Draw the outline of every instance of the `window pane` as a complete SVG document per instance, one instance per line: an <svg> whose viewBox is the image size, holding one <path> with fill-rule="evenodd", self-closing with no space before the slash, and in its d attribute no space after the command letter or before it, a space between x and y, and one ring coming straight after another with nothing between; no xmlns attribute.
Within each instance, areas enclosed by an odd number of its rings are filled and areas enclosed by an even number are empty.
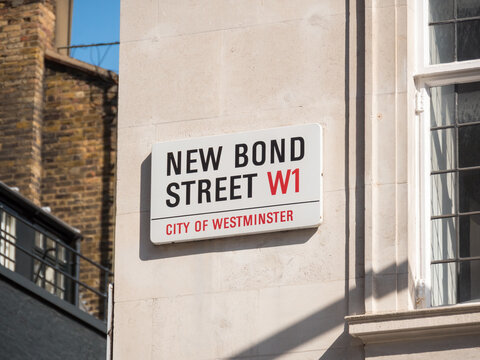
<svg viewBox="0 0 480 360"><path fill-rule="evenodd" d="M438 215L447 215L455 213L455 173L447 173L443 174L431 175L432 193L432 201L431 199L432 211L431 213L433 216Z"/></svg>
<svg viewBox="0 0 480 360"><path fill-rule="evenodd" d="M467 212L476 211L480 210L480 170L472 170L468 171L461 171L459 174L459 186L460 208L460 212Z"/></svg>
<svg viewBox="0 0 480 360"><path fill-rule="evenodd" d="M34 271L33 278L43 278L44 276L44 266L40 261L36 260L34 260Z"/></svg>
<svg viewBox="0 0 480 360"><path fill-rule="evenodd" d="M464 18L469 17L480 16L480 1L476 0L457 0L457 18Z"/></svg>
<svg viewBox="0 0 480 360"><path fill-rule="evenodd" d="M454 124L455 104L455 85L448 85L450 86L434 87L430 89L431 103L431 127L450 125Z"/></svg>
<svg viewBox="0 0 480 360"><path fill-rule="evenodd" d="M453 4L453 0L429 0L429 22L441 21L442 20L452 19L454 15L453 12L454 8Z"/></svg>
<svg viewBox="0 0 480 360"><path fill-rule="evenodd" d="M480 20L473 20L469 21L459 22L457 26L457 56L459 61L467 60L476 59L480 58Z"/></svg>
<svg viewBox="0 0 480 360"><path fill-rule="evenodd" d="M54 269L48 266L46 266L45 275L45 279L53 284L55 280L54 279L55 273Z"/></svg>
<svg viewBox="0 0 480 360"><path fill-rule="evenodd" d="M66 250L64 246L58 245L58 260L62 262L66 262Z"/></svg>
<svg viewBox="0 0 480 360"><path fill-rule="evenodd" d="M449 129L442 129L431 131L431 157L432 171L439 170L446 170L455 168L455 130L451 128Z"/></svg>
<svg viewBox="0 0 480 360"><path fill-rule="evenodd" d="M54 285L48 282L45 282L45 289L52 294L54 294L55 290L55 289Z"/></svg>
<svg viewBox="0 0 480 360"><path fill-rule="evenodd" d="M459 285L458 298L458 302L465 302L480 299L480 261L470 261L468 262L460 262L459 267L459 276L458 281Z"/></svg>
<svg viewBox="0 0 480 360"><path fill-rule="evenodd" d="M56 290L56 294L55 292L56 296L57 296L62 299L64 299L64 290L60 289L57 288Z"/></svg>
<svg viewBox="0 0 480 360"><path fill-rule="evenodd" d="M480 125L473 126L467 126L458 128L459 136L458 148L459 152L459 165L461 168L466 167L476 166L480 165Z"/></svg>
<svg viewBox="0 0 480 360"><path fill-rule="evenodd" d="M45 248L44 247L44 237L42 233L36 231L35 234L35 246L41 249Z"/></svg>
<svg viewBox="0 0 480 360"><path fill-rule="evenodd" d="M442 24L440 25L431 25L429 31L430 29L430 63L433 64L445 63L454 61L454 24Z"/></svg>
<svg viewBox="0 0 480 360"><path fill-rule="evenodd" d="M47 253L50 254L48 255L55 256L55 251L54 251L50 249L55 249L55 245L56 245L55 241L49 238L46 238L46 246L47 250L51 250Z"/></svg>
<svg viewBox="0 0 480 360"><path fill-rule="evenodd" d="M56 274L56 286L59 288L64 289L65 287L65 283L64 279L65 277L62 273L58 272Z"/></svg>
<svg viewBox="0 0 480 360"><path fill-rule="evenodd" d="M474 215L470 216L462 216L460 219L460 257L469 257L480 256L480 215Z"/></svg>
<svg viewBox="0 0 480 360"><path fill-rule="evenodd" d="M441 264L435 264L431 265L432 279L432 287L431 298L432 306L438 306L455 304L457 301L457 292L456 281L457 283L456 267L455 263L443 263Z"/></svg>
<svg viewBox="0 0 480 360"><path fill-rule="evenodd" d="M456 234L455 225L456 221L454 217L450 218L432 220L432 232L431 236L432 240L432 260L442 260L451 259L455 258L456 248Z"/></svg>
<svg viewBox="0 0 480 360"><path fill-rule="evenodd" d="M458 103L458 119L459 123L464 123L480 121L480 82L471 83L461 84L457 85Z"/></svg>

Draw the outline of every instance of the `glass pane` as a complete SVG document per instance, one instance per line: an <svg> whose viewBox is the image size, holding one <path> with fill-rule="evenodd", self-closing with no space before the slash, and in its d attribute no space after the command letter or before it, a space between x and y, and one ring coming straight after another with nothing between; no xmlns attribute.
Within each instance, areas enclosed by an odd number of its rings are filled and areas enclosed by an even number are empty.
<svg viewBox="0 0 480 360"><path fill-rule="evenodd" d="M50 282L53 283L54 283L54 278L55 272L53 268L46 266L45 275L45 279Z"/></svg>
<svg viewBox="0 0 480 360"><path fill-rule="evenodd" d="M456 284L457 280L456 269L455 263L443 263L441 264L435 264L431 265L432 279L432 285L431 298L432 306L439 306L455 304L457 301L457 288Z"/></svg>
<svg viewBox="0 0 480 360"><path fill-rule="evenodd" d="M459 22L457 25L457 55L458 61L476 59L480 58L480 20L474 20L470 21Z"/></svg>
<svg viewBox="0 0 480 360"><path fill-rule="evenodd" d="M40 279L44 277L44 269L41 262L37 260L34 260L34 270L33 279L37 279L36 278Z"/></svg>
<svg viewBox="0 0 480 360"><path fill-rule="evenodd" d="M53 284L46 282L45 283L45 289L52 294L54 294L55 288Z"/></svg>
<svg viewBox="0 0 480 360"><path fill-rule="evenodd" d="M471 83L461 84L457 85L458 103L458 119L459 123L464 123L480 121L480 82Z"/></svg>
<svg viewBox="0 0 480 360"><path fill-rule="evenodd" d="M55 248L55 244L54 240L51 239L47 237L46 240L46 245L47 249L53 249Z"/></svg>
<svg viewBox="0 0 480 360"><path fill-rule="evenodd" d="M480 256L480 215L474 215L470 216L464 216L460 217L460 257L469 257Z"/></svg>
<svg viewBox="0 0 480 360"><path fill-rule="evenodd" d="M441 21L442 20L453 19L454 15L454 9L453 0L429 0L429 22Z"/></svg>
<svg viewBox="0 0 480 360"><path fill-rule="evenodd" d="M432 254L432 260L442 260L451 259L455 258L456 249L456 245L455 240L456 239L455 218L447 218L441 219L432 220L432 236L431 234L432 241L431 248Z"/></svg>
<svg viewBox="0 0 480 360"><path fill-rule="evenodd" d="M459 174L459 188L460 212L467 212L476 211L480 210L480 170L471 170L469 171L461 171Z"/></svg>
<svg viewBox="0 0 480 360"><path fill-rule="evenodd" d="M64 299L64 291L62 289L58 289L57 287L56 291L56 295L62 299Z"/></svg>
<svg viewBox="0 0 480 360"><path fill-rule="evenodd" d="M64 289L65 285L64 280L64 275L62 273L58 272L57 271L56 278L56 286L62 289Z"/></svg>
<svg viewBox="0 0 480 360"><path fill-rule="evenodd" d="M458 302L465 302L480 299L480 261L470 261L468 262L460 262L459 267L459 276L458 281L459 285L458 298Z"/></svg>
<svg viewBox="0 0 480 360"><path fill-rule="evenodd" d="M440 25L431 25L429 31L430 29L430 63L433 64L445 63L454 61L454 24L442 24Z"/></svg>
<svg viewBox="0 0 480 360"><path fill-rule="evenodd" d="M455 168L455 130L451 128L447 129L443 129L435 130L431 131L431 161L432 171L439 170L446 170Z"/></svg>
<svg viewBox="0 0 480 360"><path fill-rule="evenodd" d="M466 167L476 166L480 165L480 125L473 126L467 126L458 128L459 136L458 144L459 156L459 165L461 168Z"/></svg>
<svg viewBox="0 0 480 360"><path fill-rule="evenodd" d="M40 233L36 231L35 234L35 246L42 249L44 248L44 238L43 234Z"/></svg>
<svg viewBox="0 0 480 360"><path fill-rule="evenodd" d="M457 18L464 18L469 17L480 16L480 1L476 0L457 0Z"/></svg>
<svg viewBox="0 0 480 360"><path fill-rule="evenodd" d="M455 103L455 85L447 85L449 86L433 87L430 89L431 105L431 127L450 125L454 125Z"/></svg>
<svg viewBox="0 0 480 360"><path fill-rule="evenodd" d="M64 246L58 245L58 260L64 262L66 262L66 250Z"/></svg>
<svg viewBox="0 0 480 360"><path fill-rule="evenodd" d="M447 173L443 174L431 175L432 193L432 197L431 201L432 209L431 216L442 215L447 215L455 213L455 173Z"/></svg>
<svg viewBox="0 0 480 360"><path fill-rule="evenodd" d="M47 256L53 259L55 259L56 255L56 245L55 241L47 237L46 238L46 247L45 251Z"/></svg>

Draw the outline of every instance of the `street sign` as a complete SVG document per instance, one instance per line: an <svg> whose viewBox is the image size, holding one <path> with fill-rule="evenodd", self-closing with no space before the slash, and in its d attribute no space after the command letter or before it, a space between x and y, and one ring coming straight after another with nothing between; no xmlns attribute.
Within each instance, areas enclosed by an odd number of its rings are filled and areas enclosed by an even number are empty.
<svg viewBox="0 0 480 360"><path fill-rule="evenodd" d="M151 202L151 241L156 244L198 240L315 227L322 222L322 128L317 123L224 135L157 143L153 145L152 155Z"/></svg>

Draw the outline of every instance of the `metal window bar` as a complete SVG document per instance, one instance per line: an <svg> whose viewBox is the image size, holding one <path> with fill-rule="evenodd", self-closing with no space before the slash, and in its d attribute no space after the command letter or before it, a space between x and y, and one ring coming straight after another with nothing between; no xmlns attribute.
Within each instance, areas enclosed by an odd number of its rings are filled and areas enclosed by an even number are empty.
<svg viewBox="0 0 480 360"><path fill-rule="evenodd" d="M457 18L456 13L454 16L454 18L445 20L441 20L430 22L429 21L428 25L438 25L456 23L463 22L465 21L480 20L480 16L467 17L463 18ZM456 12L456 6L455 8L455 12Z"/></svg>
<svg viewBox="0 0 480 360"><path fill-rule="evenodd" d="M1 204L0 205L0 209L4 211L29 227L42 234L61 246L65 248L65 251L70 252L73 256L74 263L68 265L73 265L76 271L76 276L73 276L59 267L57 261L54 265L51 260L49 261L46 260L33 253L33 247L30 251L17 243L17 237L0 228L0 238L31 258L40 262L43 267L48 266L52 268L57 272L63 275L77 285L95 294L102 303L103 301L103 320L106 320L107 309L108 285L113 274L109 269L83 255L78 251L41 228L30 223L13 212ZM98 290L79 280L79 267L80 259L84 260L91 265L92 265L100 271L100 276L104 278L103 284L104 292ZM77 306L79 305L78 299L79 293L75 285L73 304ZM8 239L7 236L15 240L15 242ZM58 260L57 253L54 258Z"/></svg>

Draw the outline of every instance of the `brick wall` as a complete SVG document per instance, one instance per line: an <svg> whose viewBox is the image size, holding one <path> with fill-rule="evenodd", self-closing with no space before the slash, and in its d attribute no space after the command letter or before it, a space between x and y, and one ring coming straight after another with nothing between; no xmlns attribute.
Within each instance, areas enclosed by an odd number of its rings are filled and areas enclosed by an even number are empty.
<svg viewBox="0 0 480 360"><path fill-rule="evenodd" d="M116 82L99 77L93 78L88 74L50 61L46 63L42 159L43 174L41 192L42 204L50 207L54 214L72 226L79 229L83 236L81 247L82 254L111 269L114 225L114 176L116 152L116 121L117 87ZM100 272L84 261L81 265L81 280L95 288L102 288ZM82 300L89 310L95 312L97 308L96 298L92 292L82 291L81 296Z"/></svg>
<svg viewBox="0 0 480 360"><path fill-rule="evenodd" d="M83 238L81 245L82 254L108 268L112 268L112 254L114 230L114 195L116 148L116 118L117 84L116 77L109 73L78 62L62 61L48 56L48 52L53 50L55 23L54 0L0 0L0 137L0 180L11 186L18 187L21 193L40 206L49 206L53 214L81 231ZM104 291L103 274L82 260L79 279L95 289ZM103 312L103 305L93 293L80 289L81 302L90 313L98 315Z"/></svg>
<svg viewBox="0 0 480 360"><path fill-rule="evenodd" d="M0 3L0 133L2 137L0 144L0 179L9 185L18 187L22 193L36 203L40 203L41 151L41 132L43 97L43 86L42 81L44 70L44 62L43 57L45 49L53 47L54 21L54 10L52 4L41 1L29 1L13 0Z"/></svg>

